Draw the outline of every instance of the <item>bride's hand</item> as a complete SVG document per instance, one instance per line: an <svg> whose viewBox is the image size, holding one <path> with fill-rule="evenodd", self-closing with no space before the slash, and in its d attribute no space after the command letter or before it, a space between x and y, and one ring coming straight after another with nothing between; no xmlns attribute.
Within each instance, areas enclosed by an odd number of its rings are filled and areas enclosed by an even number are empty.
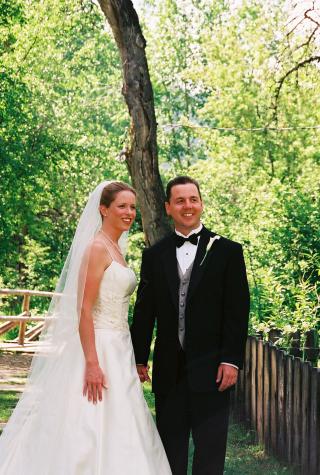
<svg viewBox="0 0 320 475"><path fill-rule="evenodd" d="M105 376L100 367L98 363L88 363L87 361L86 365L84 382L83 395L88 397L88 401L96 404L98 400L102 402L102 388L108 389L107 382Z"/></svg>

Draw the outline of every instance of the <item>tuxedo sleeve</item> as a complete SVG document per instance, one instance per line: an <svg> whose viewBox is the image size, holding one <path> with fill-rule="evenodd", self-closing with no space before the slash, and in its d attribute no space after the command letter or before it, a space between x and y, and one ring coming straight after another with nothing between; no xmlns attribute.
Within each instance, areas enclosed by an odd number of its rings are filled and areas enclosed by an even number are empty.
<svg viewBox="0 0 320 475"><path fill-rule="evenodd" d="M155 309L154 302L155 300L154 289L152 281L152 268L150 254L148 248L143 251L140 276L140 281L137 292L137 297L133 314L133 321L131 327L131 336L135 355L136 363L147 365L155 322Z"/></svg>
<svg viewBox="0 0 320 475"><path fill-rule="evenodd" d="M250 308L250 299L244 259L241 245L237 244L233 247L226 271L223 316L222 346L221 347L221 362L230 363L242 369L247 336L249 312Z"/></svg>

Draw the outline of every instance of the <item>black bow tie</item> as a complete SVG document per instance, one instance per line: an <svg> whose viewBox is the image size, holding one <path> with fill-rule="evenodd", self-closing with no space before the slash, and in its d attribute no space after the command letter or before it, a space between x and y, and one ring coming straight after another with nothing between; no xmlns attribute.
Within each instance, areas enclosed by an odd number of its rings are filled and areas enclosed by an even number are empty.
<svg viewBox="0 0 320 475"><path fill-rule="evenodd" d="M189 242L194 245L197 245L198 243L198 237L201 233L201 230L199 233L195 233L191 235L188 237L184 237L179 235L175 233L175 237L174 235L176 247L180 248L185 242Z"/></svg>

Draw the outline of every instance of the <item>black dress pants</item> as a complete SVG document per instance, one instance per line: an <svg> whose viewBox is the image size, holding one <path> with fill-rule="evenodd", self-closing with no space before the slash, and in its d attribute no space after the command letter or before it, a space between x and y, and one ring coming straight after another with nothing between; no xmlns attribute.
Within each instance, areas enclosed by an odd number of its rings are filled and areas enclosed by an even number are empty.
<svg viewBox="0 0 320 475"><path fill-rule="evenodd" d="M187 475L188 453L190 433L191 432L195 448L192 469L192 475L223 475L229 415L229 392L194 392L189 389L185 369L182 363L177 383L173 390L168 394L155 394L156 416L157 425L171 468L173 475Z"/></svg>

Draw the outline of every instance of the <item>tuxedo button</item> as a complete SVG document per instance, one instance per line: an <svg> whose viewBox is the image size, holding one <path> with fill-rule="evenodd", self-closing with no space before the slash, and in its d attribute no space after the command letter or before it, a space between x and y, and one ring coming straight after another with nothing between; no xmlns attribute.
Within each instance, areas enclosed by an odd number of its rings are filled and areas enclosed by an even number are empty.
<svg viewBox="0 0 320 475"><path fill-rule="evenodd" d="M182 308L184 306L184 302L181 302L180 305Z"/></svg>
<svg viewBox="0 0 320 475"><path fill-rule="evenodd" d="M182 328L181 327L180 332L184 331L184 328Z"/></svg>
<svg viewBox="0 0 320 475"><path fill-rule="evenodd" d="M181 296L185 296L186 295L185 292L181 292Z"/></svg>

